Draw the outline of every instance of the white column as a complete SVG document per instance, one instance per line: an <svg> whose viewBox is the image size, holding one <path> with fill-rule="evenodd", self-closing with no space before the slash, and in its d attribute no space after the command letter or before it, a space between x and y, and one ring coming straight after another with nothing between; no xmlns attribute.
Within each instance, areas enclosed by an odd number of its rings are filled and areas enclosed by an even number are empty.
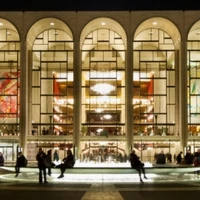
<svg viewBox="0 0 200 200"><path fill-rule="evenodd" d="M76 36L74 39L74 104L73 123L73 140L75 147L76 153L75 157L79 159L81 150L80 149L80 140L81 122L81 82L82 79L81 74L81 63L80 48L80 44L78 34L78 32Z"/></svg>
<svg viewBox="0 0 200 200"><path fill-rule="evenodd" d="M127 39L128 40L127 45L126 59L125 74L126 79L125 80L125 111L126 115L125 120L125 127L126 139L127 139L126 143L127 143L126 147L126 151L129 156L130 150L131 152L131 147L133 147L133 106L132 102L133 98L133 39L131 34L130 33Z"/></svg>
<svg viewBox="0 0 200 200"><path fill-rule="evenodd" d="M28 101L29 103L28 92L29 84L28 80L29 76L28 71L28 62L27 56L28 58L27 51L25 37L21 37L20 50L20 136L19 141L20 147L22 147L24 155L26 156L27 154L27 136L30 130L29 123L30 119L28 111L29 106Z"/></svg>
<svg viewBox="0 0 200 200"><path fill-rule="evenodd" d="M188 123L187 118L188 114L187 109L187 42L186 38L181 38L183 39L181 43L180 61L179 70L180 79L179 80L179 119L180 119L179 123L180 123L179 127L180 133L179 131L180 137L180 150L185 151L183 150L187 147L188 137Z"/></svg>

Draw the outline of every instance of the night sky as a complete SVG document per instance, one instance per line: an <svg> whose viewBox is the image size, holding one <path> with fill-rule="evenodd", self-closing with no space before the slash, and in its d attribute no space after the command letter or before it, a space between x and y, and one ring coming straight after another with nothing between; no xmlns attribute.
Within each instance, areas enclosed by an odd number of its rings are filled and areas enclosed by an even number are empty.
<svg viewBox="0 0 200 200"><path fill-rule="evenodd" d="M184 0L180 1L172 0L81 0L59 0L51 1L53 0L48 1L36 0L24 0L22 1L4 1L0 6L0 11L109 11L138 10L200 10L200 4L198 0L192 0L188 1Z"/></svg>

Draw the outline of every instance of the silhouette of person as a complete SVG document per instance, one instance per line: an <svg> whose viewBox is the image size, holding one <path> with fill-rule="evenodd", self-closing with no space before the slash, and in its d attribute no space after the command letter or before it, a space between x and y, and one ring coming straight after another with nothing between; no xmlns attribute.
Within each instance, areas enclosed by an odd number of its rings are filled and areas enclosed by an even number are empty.
<svg viewBox="0 0 200 200"><path fill-rule="evenodd" d="M2 152L0 152L0 166L4 166L4 162L5 160Z"/></svg>
<svg viewBox="0 0 200 200"><path fill-rule="evenodd" d="M143 183L143 181L141 177L141 173L143 173L145 179L147 179L146 175L145 174L144 163L142 163L137 155L136 156L135 150L131 150L133 151L130 153L130 159L131 167L136 170L138 171L139 179L140 177L140 182Z"/></svg>
<svg viewBox="0 0 200 200"><path fill-rule="evenodd" d="M64 173L67 168L73 168L75 163L75 160L71 150L69 148L67 151L67 155L62 161L64 162L62 163L61 164L56 166L56 168L60 168L61 173L59 177L57 178L61 178L64 177Z"/></svg>
<svg viewBox="0 0 200 200"><path fill-rule="evenodd" d="M43 179L44 179L44 183L49 183L47 182L46 173L46 169L45 160L47 156L46 153L41 149L43 148L39 148L39 150L36 156L36 159L38 163L39 173L39 183L43 183Z"/></svg>
<svg viewBox="0 0 200 200"><path fill-rule="evenodd" d="M52 165L53 167L52 160L52 150L51 149L47 151L47 155L46 160L47 158L48 163L50 163L50 167L48 167L48 174L50 177L52 173L51 170Z"/></svg>
<svg viewBox="0 0 200 200"><path fill-rule="evenodd" d="M17 177L19 175L20 171L20 167L26 167L27 163L27 161L25 157L22 152L19 152L18 155L16 162L15 169L15 173L16 173L15 177Z"/></svg>
<svg viewBox="0 0 200 200"><path fill-rule="evenodd" d="M58 161L59 160L59 156L57 151L56 149L53 155L53 161Z"/></svg>

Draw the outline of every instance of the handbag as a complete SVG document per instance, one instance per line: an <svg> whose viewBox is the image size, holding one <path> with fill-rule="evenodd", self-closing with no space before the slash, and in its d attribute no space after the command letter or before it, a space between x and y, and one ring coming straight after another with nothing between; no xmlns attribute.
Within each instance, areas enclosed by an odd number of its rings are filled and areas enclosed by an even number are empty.
<svg viewBox="0 0 200 200"><path fill-rule="evenodd" d="M44 161L45 167L50 168L52 167L52 163L51 162L48 158L44 158Z"/></svg>

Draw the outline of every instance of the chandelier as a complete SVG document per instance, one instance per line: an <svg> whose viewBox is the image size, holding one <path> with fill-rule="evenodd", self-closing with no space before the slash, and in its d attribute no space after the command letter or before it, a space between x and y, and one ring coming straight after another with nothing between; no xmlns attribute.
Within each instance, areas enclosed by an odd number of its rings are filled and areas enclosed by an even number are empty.
<svg viewBox="0 0 200 200"><path fill-rule="evenodd" d="M91 87L91 91L92 89L93 91L103 95L106 95L112 92L113 91L115 91L115 87L113 85L106 83L97 83L99 84L95 84L95 85Z"/></svg>

